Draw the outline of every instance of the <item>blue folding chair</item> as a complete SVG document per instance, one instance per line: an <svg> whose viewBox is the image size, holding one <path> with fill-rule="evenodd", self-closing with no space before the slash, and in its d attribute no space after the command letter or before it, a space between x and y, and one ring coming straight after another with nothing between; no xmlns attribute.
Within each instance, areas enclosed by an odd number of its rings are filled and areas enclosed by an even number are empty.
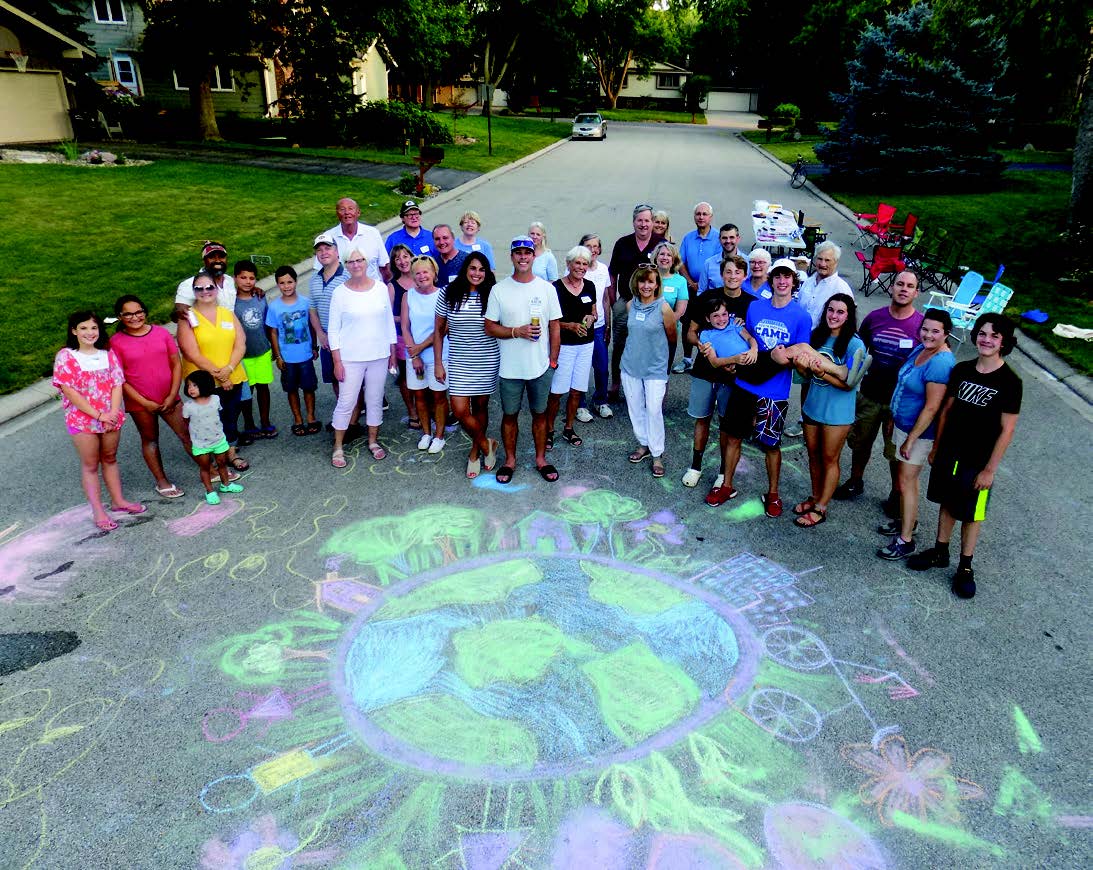
<svg viewBox="0 0 1093 870"><path fill-rule="evenodd" d="M952 336L961 342L965 340L968 330L972 328L980 315L987 313L1003 313L1011 298L1014 291L1006 285L996 283L988 293L982 305L958 306L950 303L953 326ZM957 335L958 330L963 333L962 337Z"/></svg>
<svg viewBox="0 0 1093 870"><path fill-rule="evenodd" d="M925 308L936 308L947 311L955 318L958 311L971 305L975 297L984 283L984 278L980 273L973 271L968 271L963 276L954 294L947 294L937 290L931 291L931 297Z"/></svg>

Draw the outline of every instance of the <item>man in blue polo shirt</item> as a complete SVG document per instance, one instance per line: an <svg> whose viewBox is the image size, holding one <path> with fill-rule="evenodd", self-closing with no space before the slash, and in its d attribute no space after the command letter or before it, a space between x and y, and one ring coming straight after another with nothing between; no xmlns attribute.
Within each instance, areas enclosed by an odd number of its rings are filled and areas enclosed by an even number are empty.
<svg viewBox="0 0 1093 870"><path fill-rule="evenodd" d="M422 228L422 213L420 208L414 200L406 200L400 208L400 217L403 223L403 227L390 233L384 242L388 255L396 244L406 245L414 256L427 255L437 259L437 252L433 244L432 232Z"/></svg>
<svg viewBox="0 0 1093 870"><path fill-rule="evenodd" d="M708 202L699 202L694 209L695 229L687 233L683 238L679 247L681 262L680 272L686 280L691 298L695 298L699 292L698 283L705 261L720 251L719 236L712 230L713 208Z"/></svg>

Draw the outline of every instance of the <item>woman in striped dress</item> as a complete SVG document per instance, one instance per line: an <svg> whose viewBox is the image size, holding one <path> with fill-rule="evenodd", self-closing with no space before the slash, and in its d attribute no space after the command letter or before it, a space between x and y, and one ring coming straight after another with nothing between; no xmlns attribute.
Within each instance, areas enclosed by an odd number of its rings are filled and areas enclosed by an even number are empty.
<svg viewBox="0 0 1093 870"><path fill-rule="evenodd" d="M497 441L487 437L489 399L498 386L499 351L496 339L485 333L483 316L496 279L483 252L471 252L466 258L458 274L441 293L436 305L436 320L433 336L434 348L441 348L446 335L449 345L447 367L441 360L441 355L436 353L435 376L438 382L447 382L452 412L460 422L471 441L466 473L468 479L477 478L484 466L487 471L492 470L496 463Z"/></svg>

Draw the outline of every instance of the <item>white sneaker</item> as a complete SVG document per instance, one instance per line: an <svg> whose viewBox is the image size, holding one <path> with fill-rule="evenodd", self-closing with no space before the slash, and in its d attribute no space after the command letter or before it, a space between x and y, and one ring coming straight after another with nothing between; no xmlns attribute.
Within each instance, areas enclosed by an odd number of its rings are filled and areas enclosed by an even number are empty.
<svg viewBox="0 0 1093 870"><path fill-rule="evenodd" d="M446 443L445 439L439 438L433 438L430 445L428 447L428 454L436 454L442 451Z"/></svg>
<svg viewBox="0 0 1093 870"><path fill-rule="evenodd" d="M682 476L682 483L688 487L696 487L701 478L701 470L691 468Z"/></svg>
<svg viewBox="0 0 1093 870"><path fill-rule="evenodd" d="M785 426L783 434L788 437L795 438L800 437L803 433L803 421L799 419L796 423Z"/></svg>
<svg viewBox="0 0 1093 870"><path fill-rule="evenodd" d="M598 413L601 418L606 419L613 417L613 410L610 405L605 403L600 405L597 410Z"/></svg>
<svg viewBox="0 0 1093 870"><path fill-rule="evenodd" d="M684 373L688 371L692 368L693 364L692 360L687 357L683 357L673 366L672 373Z"/></svg>
<svg viewBox="0 0 1093 870"><path fill-rule="evenodd" d="M421 437L416 447L420 450L427 450L431 445L432 439L431 435L426 432Z"/></svg>
<svg viewBox="0 0 1093 870"><path fill-rule="evenodd" d="M593 421L593 417L591 413L587 408L581 407L576 411L576 419L583 423L588 423Z"/></svg>

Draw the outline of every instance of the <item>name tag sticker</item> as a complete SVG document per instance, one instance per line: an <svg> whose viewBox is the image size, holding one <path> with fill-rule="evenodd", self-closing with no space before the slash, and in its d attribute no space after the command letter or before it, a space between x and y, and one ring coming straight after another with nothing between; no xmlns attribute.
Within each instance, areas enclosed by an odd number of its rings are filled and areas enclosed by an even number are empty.
<svg viewBox="0 0 1093 870"><path fill-rule="evenodd" d="M635 315L636 321L640 322L644 322L646 318L646 314L644 312L640 312Z"/></svg>
<svg viewBox="0 0 1093 870"><path fill-rule="evenodd" d="M234 321L224 321L220 323L222 329L230 330L234 330Z"/></svg>
<svg viewBox="0 0 1093 870"><path fill-rule="evenodd" d="M419 248L420 252L424 254L427 254L429 250L429 246L427 245L420 245Z"/></svg>
<svg viewBox="0 0 1093 870"><path fill-rule="evenodd" d="M590 304L592 301L591 297L590 297L586 295L580 297L581 302L586 304Z"/></svg>
<svg viewBox="0 0 1093 870"><path fill-rule="evenodd" d="M913 340L908 338L904 338L899 340L899 347L902 349L909 349L913 347Z"/></svg>

